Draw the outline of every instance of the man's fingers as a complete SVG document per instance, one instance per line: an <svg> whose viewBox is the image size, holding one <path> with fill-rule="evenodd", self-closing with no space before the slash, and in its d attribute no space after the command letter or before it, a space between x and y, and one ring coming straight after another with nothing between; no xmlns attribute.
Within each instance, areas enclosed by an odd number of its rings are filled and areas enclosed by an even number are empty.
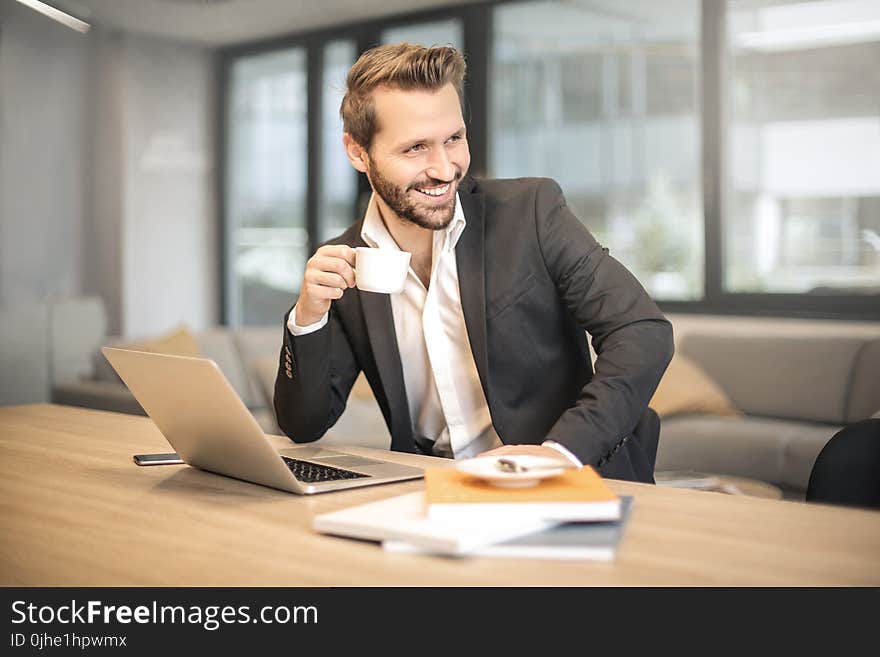
<svg viewBox="0 0 880 657"><path fill-rule="evenodd" d="M317 271L306 272L306 279L308 282L323 286L339 288L344 290L349 286L347 280L340 274L335 272Z"/></svg>
<svg viewBox="0 0 880 657"><path fill-rule="evenodd" d="M350 267L355 267L355 251L353 248L346 245L326 245L319 248L315 255L330 256L340 258L346 261Z"/></svg>
<svg viewBox="0 0 880 657"><path fill-rule="evenodd" d="M333 286L327 286L316 283L310 283L306 286L309 297L314 299L329 300L339 299L343 296L344 290Z"/></svg>
<svg viewBox="0 0 880 657"><path fill-rule="evenodd" d="M341 298L346 289L355 285L355 276L353 268L355 251L346 245L328 245L322 247L309 259L303 278L298 304L302 304L305 313L310 316L319 315L327 311L331 301Z"/></svg>
<svg viewBox="0 0 880 657"><path fill-rule="evenodd" d="M340 257L323 255L316 254L309 262L308 270L315 272L327 272L336 273L344 279L347 287L353 287L355 283L355 278L354 271L347 261Z"/></svg>

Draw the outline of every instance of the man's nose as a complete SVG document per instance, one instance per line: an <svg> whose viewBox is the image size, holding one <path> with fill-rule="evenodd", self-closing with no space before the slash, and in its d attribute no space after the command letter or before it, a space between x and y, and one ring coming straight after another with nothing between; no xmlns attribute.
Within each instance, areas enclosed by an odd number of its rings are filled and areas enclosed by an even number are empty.
<svg viewBox="0 0 880 657"><path fill-rule="evenodd" d="M444 147L439 149L432 149L429 162L425 172L428 176L436 180L448 181L452 181L455 176L456 170L455 166Z"/></svg>

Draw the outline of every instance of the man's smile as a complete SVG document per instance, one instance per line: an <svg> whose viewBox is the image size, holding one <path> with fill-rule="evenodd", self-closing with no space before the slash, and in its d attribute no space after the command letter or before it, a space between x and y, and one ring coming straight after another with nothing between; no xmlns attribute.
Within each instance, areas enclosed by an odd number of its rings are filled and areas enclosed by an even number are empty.
<svg viewBox="0 0 880 657"><path fill-rule="evenodd" d="M429 186L417 186L413 187L414 190L426 196L436 199L440 199L447 196L452 187L452 183L447 183L440 185L431 187Z"/></svg>
<svg viewBox="0 0 880 657"><path fill-rule="evenodd" d="M443 196L448 190L451 184L447 183L447 184L440 186L428 188L426 187L417 187L416 190L424 194L431 196Z"/></svg>

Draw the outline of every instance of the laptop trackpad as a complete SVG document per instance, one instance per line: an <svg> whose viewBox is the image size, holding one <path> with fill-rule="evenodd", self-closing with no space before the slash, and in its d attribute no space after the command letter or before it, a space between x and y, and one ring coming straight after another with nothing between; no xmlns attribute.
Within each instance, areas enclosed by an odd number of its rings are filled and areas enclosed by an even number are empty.
<svg viewBox="0 0 880 657"><path fill-rule="evenodd" d="M384 464L386 462L353 455L342 455L333 457L319 457L312 460L335 467L346 468L351 468L364 467Z"/></svg>

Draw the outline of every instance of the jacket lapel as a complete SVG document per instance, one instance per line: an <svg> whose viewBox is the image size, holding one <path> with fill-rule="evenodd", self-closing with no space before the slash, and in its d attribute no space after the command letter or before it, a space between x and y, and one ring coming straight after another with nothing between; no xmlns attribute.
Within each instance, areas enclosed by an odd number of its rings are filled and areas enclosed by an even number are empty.
<svg viewBox="0 0 880 657"><path fill-rule="evenodd" d="M359 297L371 347L385 395L390 409L391 418L392 450L414 452L415 448L402 368L393 320L390 295L359 291Z"/></svg>
<svg viewBox="0 0 880 657"><path fill-rule="evenodd" d="M385 397L387 401L391 417L392 449L398 451L416 452L399 351L393 319L390 295L357 290L370 345ZM352 247L368 247L361 237L363 218L355 225L355 235Z"/></svg>
<svg viewBox="0 0 880 657"><path fill-rule="evenodd" d="M467 223L456 246L456 263L458 272L460 296L471 349L473 354L484 394L491 409L490 390L488 379L485 274L485 199L483 194L473 194L461 189L460 198Z"/></svg>

